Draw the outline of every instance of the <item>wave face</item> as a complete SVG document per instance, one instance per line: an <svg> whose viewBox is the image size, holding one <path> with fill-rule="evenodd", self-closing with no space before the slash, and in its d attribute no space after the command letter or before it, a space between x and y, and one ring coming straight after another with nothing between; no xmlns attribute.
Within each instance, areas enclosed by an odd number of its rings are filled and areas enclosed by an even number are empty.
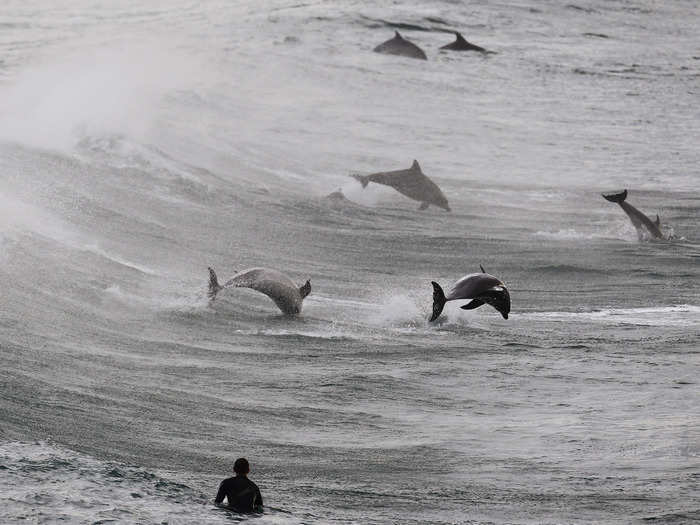
<svg viewBox="0 0 700 525"><path fill-rule="evenodd" d="M537 523L683 520L698 513L697 429L700 322L700 198L697 187L697 93L700 8L689 3L595 2L582 5L527 1L470 6L445 0L383 3L343 0L334 3L236 2L101 3L69 0L58 5L13 0L3 7L0 47L0 520L95 522L227 522L235 518L210 504L216 489L238 456L247 456L270 509L259 523ZM286 272L299 286L310 278L313 288L299 318L285 318L267 297L248 290L225 290L211 303L207 297L207 266L215 268L222 282L244 268L262 266ZM508 284L513 304L509 321L488 306L467 312L451 301L438 322L429 325L433 279L446 287L481 265ZM408 168L415 159L443 190L453 211L417 210L419 204L386 187L361 185L349 175ZM673 242L641 242L623 211L599 194L629 187L629 202L676 235ZM426 51L428 62L372 53L396 28ZM495 54L439 52L455 30ZM346 199L326 198L340 188Z"/></svg>

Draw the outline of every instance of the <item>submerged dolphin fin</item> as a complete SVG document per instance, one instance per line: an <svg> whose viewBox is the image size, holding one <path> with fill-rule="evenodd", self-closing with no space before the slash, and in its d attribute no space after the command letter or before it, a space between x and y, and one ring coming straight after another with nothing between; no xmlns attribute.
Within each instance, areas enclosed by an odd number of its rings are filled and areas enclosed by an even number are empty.
<svg viewBox="0 0 700 525"><path fill-rule="evenodd" d="M424 210L428 208L429 207L429 203L427 202L422 202L418 209L419 210Z"/></svg>
<svg viewBox="0 0 700 525"><path fill-rule="evenodd" d="M468 310L475 309L485 304L485 302L479 299L473 299L473 300L466 304L460 307L461 309Z"/></svg>
<svg viewBox="0 0 700 525"><path fill-rule="evenodd" d="M362 187L365 188L367 187L369 181L369 177L357 174L352 174L351 176L362 184Z"/></svg>
<svg viewBox="0 0 700 525"><path fill-rule="evenodd" d="M208 295L211 300L214 300L217 294L223 287L219 285L216 273L211 267L208 267L209 275Z"/></svg>
<svg viewBox="0 0 700 525"><path fill-rule="evenodd" d="M433 294L433 303L432 314L429 320L431 322L436 320L440 315L444 307L446 300L444 293L440 285L436 282L432 281L431 283L434 289Z"/></svg>
<svg viewBox="0 0 700 525"><path fill-rule="evenodd" d="M625 201L627 196L627 191L626 189L620 193L614 194L608 194L610 195L602 194L602 195L605 199L611 202L617 203L621 203Z"/></svg>

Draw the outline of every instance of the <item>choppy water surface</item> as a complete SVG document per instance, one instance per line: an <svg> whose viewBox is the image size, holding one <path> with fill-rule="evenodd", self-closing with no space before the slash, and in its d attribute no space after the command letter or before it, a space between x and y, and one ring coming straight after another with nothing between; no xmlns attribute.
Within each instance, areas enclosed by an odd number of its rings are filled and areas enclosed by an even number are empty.
<svg viewBox="0 0 700 525"><path fill-rule="evenodd" d="M700 397L700 270L698 164L700 41L696 28L700 8L689 2L498 3L408 2L387 5L349 0L333 3L255 2L151 5L140 2L75 2L5 2L0 20L0 472L0 521L224 523L243 519L212 507L214 492L236 457L247 456L269 509L256 523L682 523L700 519ZM300 284L310 277L313 289L299 318L283 318L268 298L247 290L227 290L211 305L206 298L207 266L214 266L223 280L249 266L268 266L284 271ZM466 312L450 302L439 323L428 325L433 279L446 286L480 265L507 282L514 306L508 321L488 307ZM348 174L407 168L415 157L446 194L453 212L415 210L418 204L384 187L361 188ZM657 213L674 242L641 242L621 209L599 197L601 192L629 188L629 202L652 217ZM398 28L427 52L426 62L370 52ZM455 29L495 53L488 56L439 52ZM340 187L348 201L323 198Z"/></svg>

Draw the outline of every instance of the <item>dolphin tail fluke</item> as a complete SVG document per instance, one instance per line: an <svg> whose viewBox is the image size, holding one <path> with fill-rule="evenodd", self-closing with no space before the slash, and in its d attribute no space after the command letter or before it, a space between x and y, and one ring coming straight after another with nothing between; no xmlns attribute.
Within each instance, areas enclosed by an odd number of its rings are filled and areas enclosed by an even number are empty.
<svg viewBox="0 0 700 525"><path fill-rule="evenodd" d="M299 288L299 291L302 298L303 299L310 294L311 290L311 285L310 280L307 280L305 284Z"/></svg>
<svg viewBox="0 0 700 525"><path fill-rule="evenodd" d="M223 287L219 285L216 273L211 267L208 267L209 275L209 280L208 295L211 300L214 300L217 294Z"/></svg>
<svg viewBox="0 0 700 525"><path fill-rule="evenodd" d="M363 188L366 188L369 182L369 178L370 177L357 174L353 174L352 177L359 181L362 185Z"/></svg>
<svg viewBox="0 0 700 525"><path fill-rule="evenodd" d="M431 322L436 320L440 315L444 307L446 300L443 290L440 285L436 282L432 281L431 283L434 289L433 294L433 304L432 315L429 321Z"/></svg>
<svg viewBox="0 0 700 525"><path fill-rule="evenodd" d="M615 194L607 194L609 195L603 194L602 196L607 200L611 202L617 203L621 203L625 201L627 196L627 191L625 188L625 190L619 193Z"/></svg>

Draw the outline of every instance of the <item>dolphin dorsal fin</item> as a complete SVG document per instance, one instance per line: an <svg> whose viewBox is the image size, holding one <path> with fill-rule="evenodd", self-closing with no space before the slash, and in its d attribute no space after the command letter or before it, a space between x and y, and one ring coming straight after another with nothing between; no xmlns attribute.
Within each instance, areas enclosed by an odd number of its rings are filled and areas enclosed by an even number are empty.
<svg viewBox="0 0 700 525"><path fill-rule="evenodd" d="M403 39L403 38L397 30L395 32L395 38L402 39Z"/></svg>
<svg viewBox="0 0 700 525"><path fill-rule="evenodd" d="M657 213L656 218L655 224L658 228L660 225L660 219L658 214Z"/></svg>
<svg viewBox="0 0 700 525"><path fill-rule="evenodd" d="M461 43L467 44L467 42L461 34L462 33L456 32L455 31L456 41L456 42Z"/></svg>
<svg viewBox="0 0 700 525"><path fill-rule="evenodd" d="M411 167L412 170L416 170L420 172L422 172L422 171L419 164L417 160L414 159L414 160Z"/></svg>
<svg viewBox="0 0 700 525"><path fill-rule="evenodd" d="M482 273L486 273L482 265L480 263L480 268Z"/></svg>

